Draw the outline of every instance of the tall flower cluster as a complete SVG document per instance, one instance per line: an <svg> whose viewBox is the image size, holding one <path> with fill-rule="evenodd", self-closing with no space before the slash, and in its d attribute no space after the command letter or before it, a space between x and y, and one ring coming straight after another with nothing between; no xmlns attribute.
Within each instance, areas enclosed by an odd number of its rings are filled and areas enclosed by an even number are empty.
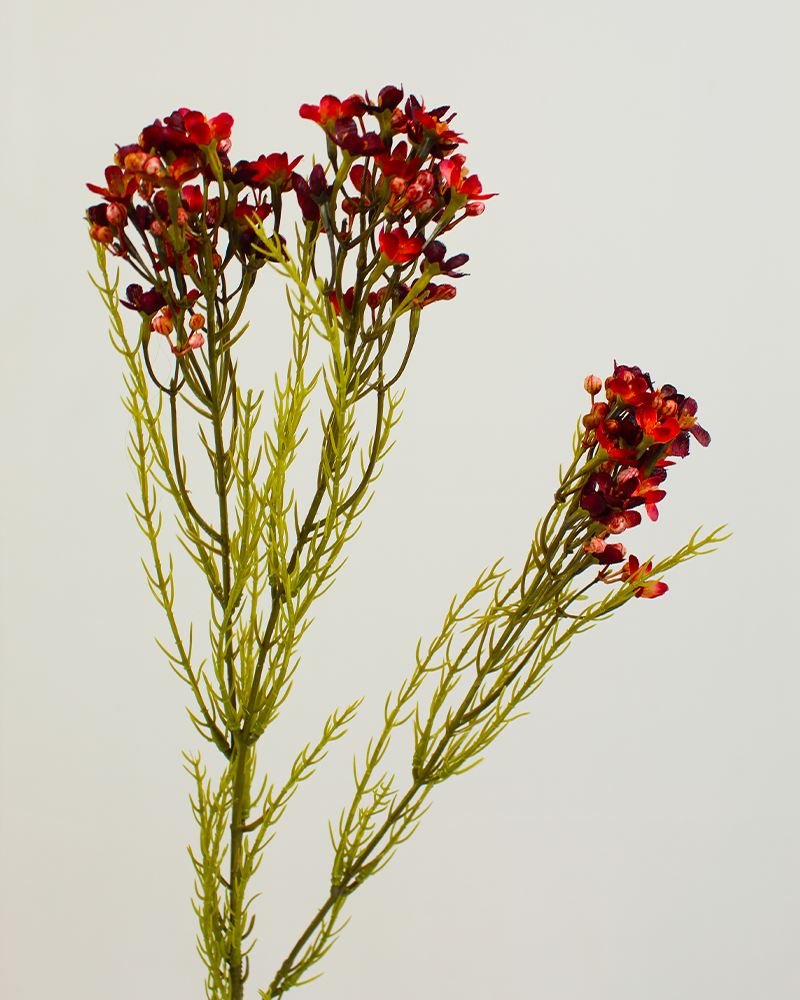
<svg viewBox="0 0 800 1000"><path fill-rule="evenodd" d="M649 375L636 366L629 367L615 364L614 374L605 381L606 402L594 401L602 386L601 380L593 374L587 377L583 385L592 397L591 410L582 420L585 431L583 445L595 461L580 494L580 507L599 528L583 549L605 565L622 563L627 553L623 543L607 541L642 522L641 506L653 522L659 517L658 504L667 496L664 487L668 467L675 464L673 459L687 457L691 435L705 448L710 442L710 434L696 422L697 402L668 384L655 388ZM619 572L618 578L633 581L649 572L650 566L640 567L637 557L631 556ZM635 596L654 597L668 590L665 583L644 583Z"/></svg>
<svg viewBox="0 0 800 1000"><path fill-rule="evenodd" d="M289 161L285 152L230 164L232 117L225 112L209 119L199 112L182 108L144 128L137 142L118 147L113 163L105 169L106 186L86 185L105 200L87 209L91 237L128 262L152 287L146 292L140 284L130 284L122 304L152 318L151 330L167 336L178 333L171 350L179 357L203 344L205 321L197 306L201 295L214 287L232 258L246 264L254 258L256 240L252 222L280 212L281 195L291 187L291 172L301 158Z"/></svg>
<svg viewBox="0 0 800 1000"><path fill-rule="evenodd" d="M204 343L205 320L199 310L201 296L211 299L225 268L235 259L250 276L285 245L280 229L284 195L293 190L307 229L326 236L332 258L327 297L339 317L372 327L369 336L380 336L382 321L403 312L455 297L455 285L433 281L436 277L460 278L468 254L449 254L439 237L465 219L482 214L487 198L476 175L469 175L459 149L466 140L453 129L448 105L429 109L413 95L404 102L401 88L386 86L373 103L367 93L341 100L328 94L316 105L302 105L299 115L317 123L325 133L329 164L317 163L306 176L295 169L303 157L277 153L231 162L232 117L225 112L212 118L184 107L144 128L137 142L118 147L113 163L105 169L105 186L87 185L104 200L87 209L91 237L128 262L151 287L132 283L123 304L151 318L151 331L178 337L171 350L179 357ZM351 250L358 250L359 269L348 288L344 261ZM274 230L267 237L264 225L269 220Z"/></svg>
<svg viewBox="0 0 800 1000"><path fill-rule="evenodd" d="M456 151L467 141L451 127L455 116L447 105L429 109L412 94L401 109L403 89L386 85L373 102L368 95L355 94L342 101L330 94L323 97L318 105L303 104L299 115L318 124L325 133L328 155L335 174L332 184L320 164L315 166L307 180L295 172L292 183L305 221L319 221L336 245L340 261L342 248L368 243L373 252L371 279L342 288L342 272L338 267L331 300L337 312L362 319L367 308L375 319L385 305L421 307L455 297L456 287L450 283L438 284L431 279L440 275L453 279L464 276L460 269L469 259L466 253L448 255L445 244L437 238L467 218L481 215L491 194L484 194L480 180L465 169L466 157ZM391 268L391 277L379 288L378 279Z"/></svg>

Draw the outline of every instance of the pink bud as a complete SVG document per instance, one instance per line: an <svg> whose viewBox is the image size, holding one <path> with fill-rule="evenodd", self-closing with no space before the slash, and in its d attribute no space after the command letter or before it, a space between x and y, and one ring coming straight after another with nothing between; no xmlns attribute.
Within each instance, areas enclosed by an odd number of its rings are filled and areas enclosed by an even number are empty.
<svg viewBox="0 0 800 1000"><path fill-rule="evenodd" d="M159 333L165 336L169 336L173 329L173 324L171 318L168 314L161 312L154 317L151 322L151 330Z"/></svg>
<svg viewBox="0 0 800 1000"><path fill-rule="evenodd" d="M592 396L596 395L602 389L602 381L597 375L588 375L584 381L584 388Z"/></svg>
<svg viewBox="0 0 800 1000"><path fill-rule="evenodd" d="M196 332L189 337L187 343L187 347L192 350L202 346L205 342L205 339L202 333Z"/></svg>
<svg viewBox="0 0 800 1000"><path fill-rule="evenodd" d="M429 192L433 189L434 183L434 177L431 171L423 170L418 173L414 181L414 184L420 186L425 193Z"/></svg>
<svg viewBox="0 0 800 1000"><path fill-rule="evenodd" d="M417 214L426 214L431 211L436 207L436 198L430 195L421 198L414 206L414 212Z"/></svg>
<svg viewBox="0 0 800 1000"><path fill-rule="evenodd" d="M406 181L399 177L393 177L390 182L390 189L394 194L399 195L405 191L406 187Z"/></svg>
<svg viewBox="0 0 800 1000"><path fill-rule="evenodd" d="M124 226L127 220L127 212L125 206L115 202L110 204L106 208L106 215L108 222L115 226L119 227Z"/></svg>
<svg viewBox="0 0 800 1000"><path fill-rule="evenodd" d="M150 177L160 177L164 176L164 170L160 158L152 154L145 162L143 168L143 172Z"/></svg>
<svg viewBox="0 0 800 1000"><path fill-rule="evenodd" d="M152 234L156 236L163 236L163 228L159 220L154 220L149 229Z"/></svg>
<svg viewBox="0 0 800 1000"><path fill-rule="evenodd" d="M183 207L179 207L177 211L177 218L178 224L182 226L187 223L189 218L188 213Z"/></svg>
<svg viewBox="0 0 800 1000"><path fill-rule="evenodd" d="M465 215L470 216L478 216L485 211L485 203L478 201L480 202L469 202L465 207Z"/></svg>

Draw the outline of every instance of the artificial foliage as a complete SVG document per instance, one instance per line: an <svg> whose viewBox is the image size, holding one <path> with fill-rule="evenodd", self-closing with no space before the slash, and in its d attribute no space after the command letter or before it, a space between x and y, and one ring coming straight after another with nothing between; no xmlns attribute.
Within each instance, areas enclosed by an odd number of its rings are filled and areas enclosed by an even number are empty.
<svg viewBox="0 0 800 1000"><path fill-rule="evenodd" d="M301 749L283 783L266 779L257 759L257 745L288 697L313 607L333 583L392 444L409 360L420 344L420 323L454 297L469 255L453 247L493 197L469 171L452 113L387 85L373 102L366 94L301 106L300 115L322 128L327 156L301 173L301 157L277 152L232 162L230 114L208 118L184 107L144 128L137 141L119 147L86 217L98 260L97 286L111 317L111 340L125 363L125 405L131 417L130 454L139 476L133 511L149 544L146 579L168 622L159 646L190 692L190 714L198 733L222 758L221 776L212 780L200 752L186 753L199 839L191 848L206 994L214 1000L241 1000L249 978L255 921L253 876L289 802L353 719L359 703L335 708L318 738ZM721 541L720 531L692 539L668 559L639 561L619 539L646 516L657 520L668 468L688 455L691 436L705 447L711 438L696 421L697 403L668 384L658 388L640 368L615 363L607 379L589 375L583 383L592 400L573 437L572 452L516 577L497 563L448 606L439 635L422 645L400 690L387 693L383 725L358 759L352 798L331 822L331 880L284 961L257 990L262 998L277 998L316 975L316 964L334 943L351 896L414 832L437 785L475 766L574 638L635 598L655 599L667 591L664 574ZM234 348L247 331L246 305L263 271L286 284L288 359L270 394L242 386ZM177 517L179 541L208 585L208 629L178 621L173 556L164 526L164 503ZM391 739L404 726L413 730L414 750L406 772L392 777L381 766ZM296 460L301 448L317 453L317 469L307 506L301 506ZM184 435L198 427L206 464L188 467ZM122 293L107 256L115 256L139 278ZM193 489L205 476L216 500L202 509ZM324 400L317 432L308 412L314 392ZM325 344L326 362L313 366L312 338Z"/></svg>

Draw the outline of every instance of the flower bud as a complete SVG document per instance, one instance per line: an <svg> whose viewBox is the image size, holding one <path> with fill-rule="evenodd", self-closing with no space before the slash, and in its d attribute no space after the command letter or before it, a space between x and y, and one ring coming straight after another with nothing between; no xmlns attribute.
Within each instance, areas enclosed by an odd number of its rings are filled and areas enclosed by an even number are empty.
<svg viewBox="0 0 800 1000"><path fill-rule="evenodd" d="M419 186L426 193L432 191L434 184L434 177L431 171L427 170L423 170L418 173L414 181L414 184Z"/></svg>
<svg viewBox="0 0 800 1000"><path fill-rule="evenodd" d="M150 233L156 236L163 236L163 228L159 220L155 219L152 223L149 229Z"/></svg>
<svg viewBox="0 0 800 1000"><path fill-rule="evenodd" d="M592 405L590 413L584 416L582 420L583 426L588 430L592 430L598 427L610 409L607 404L601 402L597 402Z"/></svg>
<svg viewBox="0 0 800 1000"><path fill-rule="evenodd" d="M197 331L203 328L205 324L204 318L201 314L192 314L189 320L189 325L192 331Z"/></svg>
<svg viewBox="0 0 800 1000"><path fill-rule="evenodd" d="M464 211L466 216L480 216L485 210L485 204L479 200L475 202L469 202L465 207Z"/></svg>
<svg viewBox="0 0 800 1000"><path fill-rule="evenodd" d="M164 170L160 158L154 154L148 157L143 166L143 171L147 176L159 178L164 176Z"/></svg>
<svg viewBox="0 0 800 1000"><path fill-rule="evenodd" d="M194 332L189 338L187 342L187 347L192 350L202 346L205 342L204 335L198 332Z"/></svg>
<svg viewBox="0 0 800 1000"><path fill-rule="evenodd" d="M604 551L607 545L606 541L598 536L596 536L583 544L583 551L589 554L598 555Z"/></svg>
<svg viewBox="0 0 800 1000"><path fill-rule="evenodd" d="M597 375L588 375L584 381L584 389L593 397L602 389L602 381Z"/></svg>
<svg viewBox="0 0 800 1000"><path fill-rule="evenodd" d="M145 164L151 156L143 150L139 150L127 154L124 159L124 168L135 173L143 170Z"/></svg>
<svg viewBox="0 0 800 1000"><path fill-rule="evenodd" d="M400 195L406 190L406 181L399 177L393 177L390 182L390 189L393 194Z"/></svg>
<svg viewBox="0 0 800 1000"><path fill-rule="evenodd" d="M429 212L433 211L436 206L436 199L432 195L428 195L421 198L414 206L414 212L417 214L426 214Z"/></svg>
<svg viewBox="0 0 800 1000"><path fill-rule="evenodd" d="M106 207L106 216L109 223L115 226L120 227L124 226L127 220L127 211L124 205L116 202L113 202Z"/></svg>
<svg viewBox="0 0 800 1000"><path fill-rule="evenodd" d="M187 223L189 218L188 213L185 208L179 207L177 210L177 218L178 224L182 226Z"/></svg>
<svg viewBox="0 0 800 1000"><path fill-rule="evenodd" d="M663 404L659 413L665 418L670 417L677 417L678 411L678 403L673 399L667 399Z"/></svg>
<svg viewBox="0 0 800 1000"><path fill-rule="evenodd" d="M114 235L111 229L107 226L94 225L90 227L90 237L97 242L105 244L109 244L114 240Z"/></svg>
<svg viewBox="0 0 800 1000"><path fill-rule="evenodd" d="M212 253L212 264L215 270L218 270L222 265L222 258L218 252L214 251Z"/></svg>
<svg viewBox="0 0 800 1000"><path fill-rule="evenodd" d="M168 312L161 312L154 317L151 321L151 330L165 336L169 336L173 329L173 322Z"/></svg>

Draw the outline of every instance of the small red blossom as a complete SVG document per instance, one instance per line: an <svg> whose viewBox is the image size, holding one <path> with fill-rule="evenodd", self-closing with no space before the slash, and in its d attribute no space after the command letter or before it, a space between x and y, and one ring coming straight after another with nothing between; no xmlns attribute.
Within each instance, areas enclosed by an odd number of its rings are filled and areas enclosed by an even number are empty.
<svg viewBox="0 0 800 1000"><path fill-rule="evenodd" d="M439 169L446 185L460 201L467 202L484 201L497 195L495 194L483 194L481 183L476 175L469 175L464 167L465 157L457 155L449 159L440 160Z"/></svg>
<svg viewBox="0 0 800 1000"><path fill-rule="evenodd" d="M335 127L336 120L342 117L352 117L364 109L365 105L363 99L358 95L352 95L343 101L332 95L325 95L321 100L319 105L302 104L299 113L302 118L315 122L331 133Z"/></svg>
<svg viewBox="0 0 800 1000"><path fill-rule="evenodd" d="M136 178L116 165L111 165L105 169L105 175L107 187L103 188L87 183L87 187L93 192L100 195L110 201L120 201L128 205L137 188Z"/></svg>
<svg viewBox="0 0 800 1000"><path fill-rule="evenodd" d="M383 229L379 235L380 249L390 262L400 264L410 261L417 257L421 251L425 240L421 237L409 237L404 227L400 226L393 231L387 232Z"/></svg>
<svg viewBox="0 0 800 1000"><path fill-rule="evenodd" d="M626 565L621 572L621 578L630 583L636 583L640 578L645 577L652 571L652 561L648 562L646 566L640 567L637 556L631 555ZM636 590L634 596L638 598L642 597L650 599L660 596L669 590L668 585L661 581L645 581Z"/></svg>

